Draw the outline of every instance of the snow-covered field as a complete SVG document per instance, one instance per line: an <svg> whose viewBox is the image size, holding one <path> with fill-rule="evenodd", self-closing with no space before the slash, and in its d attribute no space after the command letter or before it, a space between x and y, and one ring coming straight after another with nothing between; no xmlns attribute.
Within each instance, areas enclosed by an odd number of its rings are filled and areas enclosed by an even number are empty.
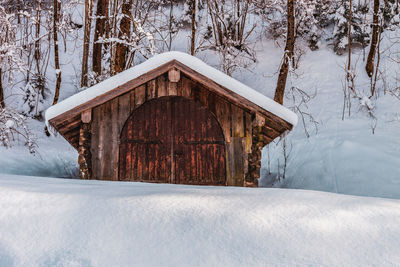
<svg viewBox="0 0 400 267"><path fill-rule="evenodd" d="M117 182L86 181L22 176L0 175L0 266L304 266L394 266L400 263L400 200L395 200L350 196L321 192L285 189L206 187Z"/></svg>

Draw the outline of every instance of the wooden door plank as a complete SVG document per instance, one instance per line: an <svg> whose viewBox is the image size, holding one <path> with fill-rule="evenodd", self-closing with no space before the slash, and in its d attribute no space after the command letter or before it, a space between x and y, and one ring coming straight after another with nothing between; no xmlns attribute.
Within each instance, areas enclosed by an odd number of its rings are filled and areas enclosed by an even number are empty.
<svg viewBox="0 0 400 267"><path fill-rule="evenodd" d="M111 176L112 180L118 180L118 160L119 150L118 146L119 136L119 129L118 105L118 98L114 98L110 103L111 107L110 106L111 114L111 152L110 150L111 156Z"/></svg>
<svg viewBox="0 0 400 267"><path fill-rule="evenodd" d="M160 75L162 76L157 77L157 83L158 97L167 96L167 81L165 75Z"/></svg>

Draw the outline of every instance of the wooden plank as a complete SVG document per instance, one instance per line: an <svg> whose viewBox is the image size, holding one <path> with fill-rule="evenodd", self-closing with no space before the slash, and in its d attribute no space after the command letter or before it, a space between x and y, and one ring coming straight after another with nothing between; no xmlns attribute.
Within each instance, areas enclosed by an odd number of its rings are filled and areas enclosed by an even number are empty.
<svg viewBox="0 0 400 267"><path fill-rule="evenodd" d="M101 106L100 106L93 109L93 119L91 127L92 127L92 136L91 145L92 161L92 165L93 179L101 179L100 158L101 153L100 150L101 146L100 145L100 120L101 120L100 116L100 112Z"/></svg>
<svg viewBox="0 0 400 267"><path fill-rule="evenodd" d="M121 133L122 129L124 126L126 122L126 121L131 113L131 105L130 103L131 99L131 94L129 93L123 95L118 98L118 132Z"/></svg>
<svg viewBox="0 0 400 267"><path fill-rule="evenodd" d="M203 87L205 86L198 85L199 89L199 99L202 104L206 107L208 106L208 98L210 91L205 88Z"/></svg>
<svg viewBox="0 0 400 267"><path fill-rule="evenodd" d="M244 137L244 115L243 110L239 107L235 105L231 104L231 111L232 117L231 121L232 133L232 137Z"/></svg>
<svg viewBox="0 0 400 267"><path fill-rule="evenodd" d="M111 100L110 104L111 118L111 151L111 176L112 180L118 180L118 176L119 154L119 118L118 113L119 109L119 98L114 98L116 99Z"/></svg>
<svg viewBox="0 0 400 267"><path fill-rule="evenodd" d="M157 83L157 85L158 97L167 96L167 81L165 75L160 75L162 76L157 77L156 81Z"/></svg>
<svg viewBox="0 0 400 267"><path fill-rule="evenodd" d="M132 90L129 94L129 103L130 113L131 113L137 108L136 101L136 90Z"/></svg>
<svg viewBox="0 0 400 267"><path fill-rule="evenodd" d="M246 148L246 153L251 153L252 139L252 114L248 113L249 112L244 112L245 116L245 128Z"/></svg>
<svg viewBox="0 0 400 267"><path fill-rule="evenodd" d="M174 82L167 82L167 92L168 96L174 96L178 95L178 84Z"/></svg>
<svg viewBox="0 0 400 267"><path fill-rule="evenodd" d="M224 132L225 140L228 144L231 140L231 119L230 104L226 101L223 99L217 96L216 101L216 116L223 131Z"/></svg>
<svg viewBox="0 0 400 267"><path fill-rule="evenodd" d="M234 177L235 166L233 165L235 164L234 157L234 150L233 143L231 142L227 143L226 142L225 148L226 146L226 167L227 185L232 186L236 185L235 184Z"/></svg>
<svg viewBox="0 0 400 267"><path fill-rule="evenodd" d="M207 101L208 105L207 105L210 112L212 112L215 116L216 112L216 95L212 92L210 91L208 95L208 99Z"/></svg>
<svg viewBox="0 0 400 267"><path fill-rule="evenodd" d="M135 103L135 108L139 107L142 104L146 101L146 85L142 85L135 89L135 100L134 105Z"/></svg>
<svg viewBox="0 0 400 267"><path fill-rule="evenodd" d="M81 119L81 115L79 114L73 117L71 117L62 121L57 124L57 127L60 129L64 127L65 127L65 126L77 121L80 123Z"/></svg>
<svg viewBox="0 0 400 267"><path fill-rule="evenodd" d="M180 71L178 69L174 68L168 71L168 78L171 83L175 83L179 82L180 78Z"/></svg>
<svg viewBox="0 0 400 267"><path fill-rule="evenodd" d="M237 186L243 186L244 184L244 156L245 152L243 148L243 138L237 137L233 137L233 163L234 161L233 168L233 175L234 185Z"/></svg>
<svg viewBox="0 0 400 267"><path fill-rule="evenodd" d="M262 134L263 134L272 139L272 140L279 136L280 136L281 133L280 133L272 128L269 127L265 125L261 127L261 130Z"/></svg>
<svg viewBox="0 0 400 267"><path fill-rule="evenodd" d="M102 139L103 147L103 155L101 163L102 165L102 178L109 180L112 179L113 175L112 160L112 144L111 125L112 127L111 118L111 102L108 102L103 105L103 119L101 122L101 126L103 133L103 141Z"/></svg>
<svg viewBox="0 0 400 267"><path fill-rule="evenodd" d="M64 134L71 130L71 129L75 129L75 128L79 127L82 122L81 120L78 120L70 122L70 124L64 125L64 127L59 129L58 132L62 134Z"/></svg>
<svg viewBox="0 0 400 267"><path fill-rule="evenodd" d="M157 80L153 79L147 82L147 100L149 100L157 97L156 82L156 81Z"/></svg>
<svg viewBox="0 0 400 267"><path fill-rule="evenodd" d="M180 91L179 89L178 94L184 97L189 98L190 98L191 94L191 90L193 85L191 80L184 76L181 78L180 85Z"/></svg>

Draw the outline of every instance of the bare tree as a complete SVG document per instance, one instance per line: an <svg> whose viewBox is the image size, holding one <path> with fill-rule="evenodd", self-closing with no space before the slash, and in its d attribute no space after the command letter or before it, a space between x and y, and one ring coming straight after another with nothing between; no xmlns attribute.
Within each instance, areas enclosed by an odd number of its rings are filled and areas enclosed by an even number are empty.
<svg viewBox="0 0 400 267"><path fill-rule="evenodd" d="M295 0L287 0L287 17L288 21L287 26L287 32L285 49L283 58L279 73L274 99L277 103L283 104L283 100L286 86L287 77L289 70L290 64L294 63L293 62L294 51L295 37L295 21L294 14Z"/></svg>

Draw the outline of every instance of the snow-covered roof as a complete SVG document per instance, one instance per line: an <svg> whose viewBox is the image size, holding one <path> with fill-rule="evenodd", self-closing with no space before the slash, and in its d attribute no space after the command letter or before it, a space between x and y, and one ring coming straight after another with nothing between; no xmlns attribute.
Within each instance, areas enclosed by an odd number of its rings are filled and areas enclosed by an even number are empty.
<svg viewBox="0 0 400 267"><path fill-rule="evenodd" d="M156 55L144 62L114 76L83 91L78 93L47 109L46 114L46 124L50 120L89 101L114 89L119 86L124 84L144 74L173 60L175 60L187 66L200 74L205 76L221 86L226 88L245 98L269 112L283 119L294 126L298 123L298 118L295 113L271 99L235 79L212 67L195 57L185 53L174 51Z"/></svg>

